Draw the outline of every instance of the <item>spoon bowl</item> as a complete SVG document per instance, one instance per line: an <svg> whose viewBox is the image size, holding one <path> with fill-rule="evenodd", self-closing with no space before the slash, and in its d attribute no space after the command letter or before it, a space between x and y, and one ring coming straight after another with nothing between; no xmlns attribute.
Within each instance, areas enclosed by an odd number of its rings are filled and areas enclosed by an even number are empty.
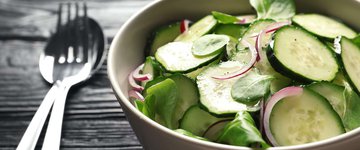
<svg viewBox="0 0 360 150"><path fill-rule="evenodd" d="M79 17L79 6L77 2L74 6L76 15L74 19L71 18L71 3L67 3L68 8L67 15L67 23L62 24L62 4L59 5L57 31L50 39L44 51L40 56L39 65L40 72L44 79L53 85L45 97L39 108L35 114L24 134L16 150L30 150L34 149L44 124L52 105L54 105L51 114L42 149L59 149L60 145L62 122L64 112L65 102L68 92L72 86L83 82L90 78L101 66L104 61L107 52L106 47L106 39L99 24L93 19L87 17L87 8L85 3L83 7L84 9L84 17Z"/></svg>

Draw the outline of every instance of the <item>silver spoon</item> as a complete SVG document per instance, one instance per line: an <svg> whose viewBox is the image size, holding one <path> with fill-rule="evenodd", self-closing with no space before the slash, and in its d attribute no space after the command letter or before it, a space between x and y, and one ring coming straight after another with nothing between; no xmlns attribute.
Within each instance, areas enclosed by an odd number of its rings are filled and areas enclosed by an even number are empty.
<svg viewBox="0 0 360 150"><path fill-rule="evenodd" d="M60 143L62 122L65 102L67 94L71 87L88 79L100 68L104 60L107 51L105 50L106 41L105 37L99 24L94 20L87 17L86 5L84 3L84 16L80 18L78 13L79 5L75 4L75 20L70 20L70 9L71 5L69 2L68 7L68 15L66 24L62 26L62 4L59 5L58 21L57 26L57 31L50 39L43 53L41 54L39 64L40 72L44 79L53 85L45 97L39 108L35 114L23 136L17 148L19 150L30 150L34 149L43 126L53 103L54 105L45 138L44 142L43 149L59 149Z"/></svg>

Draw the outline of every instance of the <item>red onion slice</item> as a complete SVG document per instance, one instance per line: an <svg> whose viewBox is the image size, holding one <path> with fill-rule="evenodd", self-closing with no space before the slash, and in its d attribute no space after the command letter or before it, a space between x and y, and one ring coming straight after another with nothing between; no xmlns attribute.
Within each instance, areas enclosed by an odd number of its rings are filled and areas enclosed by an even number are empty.
<svg viewBox="0 0 360 150"><path fill-rule="evenodd" d="M227 75L217 76L213 76L212 78L220 80L224 80L233 78L244 74L248 72L253 67L256 62L257 56L258 58L258 53L255 48L250 43L245 40L241 40L242 44L248 47L250 47L249 48L251 52L251 59L246 65L242 67L238 70L231 73L225 74Z"/></svg>
<svg viewBox="0 0 360 150"><path fill-rule="evenodd" d="M264 114L264 118L263 122L265 133L268 139L271 143L272 145L277 146L279 146L278 145L275 139L270 130L270 126L269 121L271 112L276 103L286 97L294 96L302 94L303 90L303 88L301 87L297 87L293 86L291 87L287 87L275 93L269 100L266 105L265 111Z"/></svg>
<svg viewBox="0 0 360 150"><path fill-rule="evenodd" d="M137 91L141 91L144 90L144 87L141 86L137 84L134 78L133 79L133 75L134 71L130 73L128 77L128 80L130 85L133 89Z"/></svg>
<svg viewBox="0 0 360 150"><path fill-rule="evenodd" d="M186 32L189 28L190 21L186 19L184 20L182 20L180 24L180 31L181 33Z"/></svg>
<svg viewBox="0 0 360 150"><path fill-rule="evenodd" d="M144 99L143 95L142 95L137 91L133 90L129 90L131 91L128 91L128 94L129 98L136 98L136 99L144 101Z"/></svg>
<svg viewBox="0 0 360 150"><path fill-rule="evenodd" d="M258 52L261 50L262 50L262 39L265 35L265 34L273 32L277 30L286 25L290 25L291 23L291 21L286 21L282 22L278 22L270 25L265 28L264 30L260 31L258 35L255 35L256 38L255 47ZM257 61L261 60L260 55L258 55Z"/></svg>
<svg viewBox="0 0 360 150"><path fill-rule="evenodd" d="M234 24L247 24L247 19L245 18L242 18L239 20Z"/></svg>
<svg viewBox="0 0 360 150"><path fill-rule="evenodd" d="M145 64L142 64L136 68L133 72L132 74L133 78L137 81L145 81L150 80L152 79L152 75L150 74L140 74L140 71L143 69L144 65Z"/></svg>

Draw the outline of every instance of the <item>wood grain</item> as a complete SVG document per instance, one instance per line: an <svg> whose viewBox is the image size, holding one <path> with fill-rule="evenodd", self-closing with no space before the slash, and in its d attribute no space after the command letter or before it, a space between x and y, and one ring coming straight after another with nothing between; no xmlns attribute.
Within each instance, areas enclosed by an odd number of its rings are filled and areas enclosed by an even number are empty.
<svg viewBox="0 0 360 150"><path fill-rule="evenodd" d="M32 117L36 111L42 100L51 86L43 80L39 72L38 65L39 56L44 48L56 21L56 12L59 1L55 0L2 0L0 3L0 149L15 149ZM67 99L61 143L61 149L142 149L113 93L107 75L106 62L97 73L83 85L80 85L72 89ZM149 3L152 0L94 0L92 1L87 1L89 8L89 15L98 21L104 29L106 36L110 40L125 21L134 13L142 7ZM38 142L37 149L41 148L44 133L43 132Z"/></svg>

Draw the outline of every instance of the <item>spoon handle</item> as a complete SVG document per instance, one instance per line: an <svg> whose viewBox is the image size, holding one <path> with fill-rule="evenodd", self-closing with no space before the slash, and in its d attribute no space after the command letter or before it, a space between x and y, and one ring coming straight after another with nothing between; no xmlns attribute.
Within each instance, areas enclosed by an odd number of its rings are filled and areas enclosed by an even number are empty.
<svg viewBox="0 0 360 150"><path fill-rule="evenodd" d="M45 137L43 143L42 150L59 150L60 146L61 136L62 127L64 110L66 101L67 95L72 85L70 84L66 84L66 83L61 85L61 91L58 96L54 102L46 132Z"/></svg>
<svg viewBox="0 0 360 150"><path fill-rule="evenodd" d="M17 150L33 150L35 147L42 129L47 117L57 95L55 95L59 92L60 88L60 85L57 81L51 88L46 95L44 99L33 117L22 138L20 142L17 147Z"/></svg>

